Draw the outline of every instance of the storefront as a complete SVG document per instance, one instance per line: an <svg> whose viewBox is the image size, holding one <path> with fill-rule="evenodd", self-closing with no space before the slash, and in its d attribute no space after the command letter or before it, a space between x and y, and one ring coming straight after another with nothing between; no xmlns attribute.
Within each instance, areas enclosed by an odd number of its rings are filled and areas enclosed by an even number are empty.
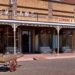
<svg viewBox="0 0 75 75"><path fill-rule="evenodd" d="M25 21L5 20L0 20L0 23L3 25L0 25L0 36L1 34L0 42L1 46L0 44L0 53L21 53L25 54L32 53L51 53L55 52L57 53L72 52L74 51L74 38L75 34L73 33L75 33L74 24L72 23L73 24L69 23L71 24L67 23L51 23L37 22ZM16 25L12 25L13 23ZM11 25L9 25L10 23Z"/></svg>
<svg viewBox="0 0 75 75"><path fill-rule="evenodd" d="M69 2L65 1L61 2L53 0L21 0L5 0L5 4L2 0L1 2L0 9L0 53L15 53L13 54L20 53L26 54L33 53L58 53L56 54L67 52L71 52L75 51L75 40L74 42L75 34L75 5ZM64 7L65 5L65 9Z"/></svg>

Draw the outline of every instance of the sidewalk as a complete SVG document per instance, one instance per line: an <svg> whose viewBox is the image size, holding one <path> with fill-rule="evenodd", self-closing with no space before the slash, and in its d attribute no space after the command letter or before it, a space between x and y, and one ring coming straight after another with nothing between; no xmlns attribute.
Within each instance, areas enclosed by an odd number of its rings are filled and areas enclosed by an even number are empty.
<svg viewBox="0 0 75 75"><path fill-rule="evenodd" d="M51 59L55 59L68 58L75 58L75 53L64 53L60 54L24 54L22 58L21 56L17 61L25 61L38 60Z"/></svg>

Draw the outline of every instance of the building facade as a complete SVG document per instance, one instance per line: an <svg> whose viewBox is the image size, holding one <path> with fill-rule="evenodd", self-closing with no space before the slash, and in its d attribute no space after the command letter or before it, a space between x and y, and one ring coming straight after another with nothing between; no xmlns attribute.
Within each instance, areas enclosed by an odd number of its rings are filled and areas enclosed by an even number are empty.
<svg viewBox="0 0 75 75"><path fill-rule="evenodd" d="M55 52L57 53L74 52L75 50L75 17L75 0L73 0L73 2L70 0L2 0L0 2L0 53L8 53L6 52L13 53L46 53L51 53Z"/></svg>

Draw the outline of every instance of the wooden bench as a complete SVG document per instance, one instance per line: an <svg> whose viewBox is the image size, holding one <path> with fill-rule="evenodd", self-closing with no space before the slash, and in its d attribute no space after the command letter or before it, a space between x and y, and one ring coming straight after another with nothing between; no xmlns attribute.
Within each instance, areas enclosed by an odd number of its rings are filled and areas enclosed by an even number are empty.
<svg viewBox="0 0 75 75"><path fill-rule="evenodd" d="M1 55L0 53L0 65L7 65L9 68L11 72L16 70L17 62L17 57L18 59L17 55L10 54L6 55Z"/></svg>

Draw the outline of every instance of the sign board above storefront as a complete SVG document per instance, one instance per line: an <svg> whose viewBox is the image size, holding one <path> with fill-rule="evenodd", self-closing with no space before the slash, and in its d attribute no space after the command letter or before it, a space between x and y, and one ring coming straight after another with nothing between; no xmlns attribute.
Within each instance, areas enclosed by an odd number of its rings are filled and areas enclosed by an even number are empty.
<svg viewBox="0 0 75 75"><path fill-rule="evenodd" d="M27 18L28 17L33 18L37 18L39 22L39 18L41 22L43 18L44 19L45 19L44 22L46 19L47 23L50 19L52 23L53 22L59 22L70 23L74 23L74 18L62 17L57 17L51 16L53 17L49 19L48 20L48 15L40 15L36 12L32 11L17 11L15 15L15 16ZM12 11L7 10L9 9L4 9L0 10L0 16L9 16L10 15L10 11L12 14ZM46 16L47 18L45 18ZM13 14L12 15L13 17Z"/></svg>
<svg viewBox="0 0 75 75"><path fill-rule="evenodd" d="M74 18L70 18L62 17L55 17L51 20L53 20L53 22L63 22L66 23L64 22L69 23L74 23Z"/></svg>

